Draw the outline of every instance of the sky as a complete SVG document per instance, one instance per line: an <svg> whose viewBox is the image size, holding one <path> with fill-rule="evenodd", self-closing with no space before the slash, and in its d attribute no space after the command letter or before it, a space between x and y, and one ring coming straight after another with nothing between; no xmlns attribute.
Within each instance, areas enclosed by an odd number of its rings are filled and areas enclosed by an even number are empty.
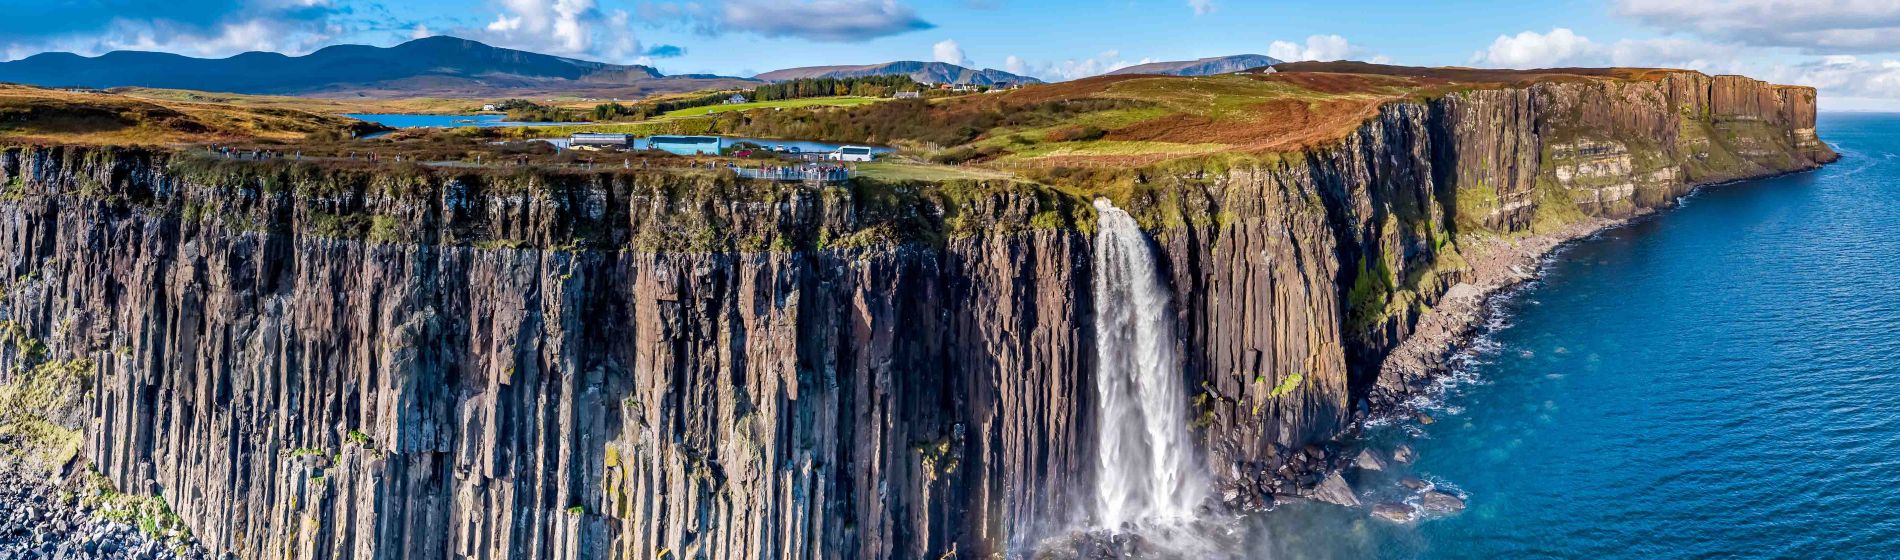
<svg viewBox="0 0 1900 560"><path fill-rule="evenodd" d="M388 46L428 35L453 35L501 46L599 61L651 65L669 74L704 73L745 76L786 67L933 59L1054 80L1082 78L1143 62L1250 53L1290 60L1357 60L1412 65L1452 65L1517 68L1618 65L1690 68L1821 88L1822 110L1900 110L1900 0L1532 0L1261 2L1230 0L37 0L0 0L0 61L53 50L95 55L114 50L150 50L216 58L254 50L301 54L338 42Z"/></svg>

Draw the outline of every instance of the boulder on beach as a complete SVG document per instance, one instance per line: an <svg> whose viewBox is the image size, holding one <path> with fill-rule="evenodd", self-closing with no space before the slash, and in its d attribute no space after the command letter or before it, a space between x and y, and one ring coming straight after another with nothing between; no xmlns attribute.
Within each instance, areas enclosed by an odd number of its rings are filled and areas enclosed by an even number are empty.
<svg viewBox="0 0 1900 560"><path fill-rule="evenodd" d="M1333 472L1328 475L1308 493L1307 497L1313 500L1350 507L1358 507L1360 503L1353 490L1340 473Z"/></svg>
<svg viewBox="0 0 1900 560"><path fill-rule="evenodd" d="M1394 502L1388 502L1375 505L1371 513L1376 517L1399 523L1408 523L1416 520L1416 511L1409 504Z"/></svg>
<svg viewBox="0 0 1900 560"><path fill-rule="evenodd" d="M1400 444L1393 449L1392 456L1393 460L1400 463L1412 463L1416 458L1416 452L1409 444Z"/></svg>
<svg viewBox="0 0 1900 560"><path fill-rule="evenodd" d="M1428 414L1423 413L1419 413L1417 417L1418 422L1424 425L1430 425L1434 423L1435 419Z"/></svg>
<svg viewBox="0 0 1900 560"><path fill-rule="evenodd" d="M1454 495L1441 491L1433 490L1422 493L1420 497L1420 504L1423 509L1434 512L1449 513L1463 510L1466 505L1464 500Z"/></svg>
<svg viewBox="0 0 1900 560"><path fill-rule="evenodd" d="M1400 479L1399 482L1402 486L1415 491L1421 491L1431 489L1433 484L1420 478L1407 476Z"/></svg>
<svg viewBox="0 0 1900 560"><path fill-rule="evenodd" d="M1354 459L1353 466L1359 469L1373 471L1383 471L1387 466L1385 460L1381 458L1377 452L1371 449L1364 449Z"/></svg>

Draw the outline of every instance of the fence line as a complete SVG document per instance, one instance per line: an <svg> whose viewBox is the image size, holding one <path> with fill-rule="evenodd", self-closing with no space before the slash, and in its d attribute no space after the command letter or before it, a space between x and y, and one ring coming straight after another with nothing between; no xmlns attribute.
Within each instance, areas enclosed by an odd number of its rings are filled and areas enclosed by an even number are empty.
<svg viewBox="0 0 1900 560"><path fill-rule="evenodd" d="M832 167L766 167L762 168L740 167L733 170L742 178L791 182L805 182L826 183L841 182L850 178L850 172L844 168Z"/></svg>

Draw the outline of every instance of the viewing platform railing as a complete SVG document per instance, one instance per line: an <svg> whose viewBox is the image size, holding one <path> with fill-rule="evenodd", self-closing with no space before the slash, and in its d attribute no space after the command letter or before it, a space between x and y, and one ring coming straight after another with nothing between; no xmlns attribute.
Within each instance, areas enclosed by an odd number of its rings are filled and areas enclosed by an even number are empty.
<svg viewBox="0 0 1900 560"><path fill-rule="evenodd" d="M850 177L850 172L847 168L832 166L770 166L766 167L742 167L734 168L735 173L742 178L788 182L832 183L847 181Z"/></svg>

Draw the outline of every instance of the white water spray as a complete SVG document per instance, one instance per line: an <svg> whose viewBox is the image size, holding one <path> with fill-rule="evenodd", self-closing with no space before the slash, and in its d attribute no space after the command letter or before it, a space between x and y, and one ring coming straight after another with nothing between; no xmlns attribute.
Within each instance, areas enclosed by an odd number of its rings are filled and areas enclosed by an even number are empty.
<svg viewBox="0 0 1900 560"><path fill-rule="evenodd" d="M1099 424L1095 516L1096 525L1116 531L1130 524L1190 519L1206 495L1205 482L1195 469L1195 453L1186 428L1186 401L1180 365L1175 355L1171 296L1158 274L1145 235L1131 216L1104 200L1096 200L1100 224L1096 240L1094 288L1098 358L1096 381Z"/></svg>

